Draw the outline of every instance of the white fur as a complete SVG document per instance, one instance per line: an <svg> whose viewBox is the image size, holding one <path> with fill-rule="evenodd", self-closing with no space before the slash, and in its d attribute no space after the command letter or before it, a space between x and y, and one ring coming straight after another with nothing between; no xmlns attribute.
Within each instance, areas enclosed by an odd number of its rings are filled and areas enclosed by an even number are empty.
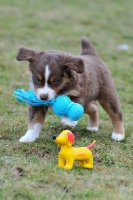
<svg viewBox="0 0 133 200"><path fill-rule="evenodd" d="M61 122L65 125L72 126L70 127L75 127L76 126L78 122L77 121L73 121L66 117L62 117L62 118Z"/></svg>
<svg viewBox="0 0 133 200"><path fill-rule="evenodd" d="M34 124L33 128L28 130L24 136L20 138L19 142L25 143L32 142L34 141L38 138L42 128L42 124L38 123Z"/></svg>
<svg viewBox="0 0 133 200"><path fill-rule="evenodd" d="M32 78L32 73L30 71L30 90L34 90L34 86Z"/></svg>
<svg viewBox="0 0 133 200"><path fill-rule="evenodd" d="M122 141L124 139L125 135L113 132L112 133L112 139L116 140L117 141Z"/></svg>
<svg viewBox="0 0 133 200"><path fill-rule="evenodd" d="M36 94L38 99L40 100L40 96L44 94L47 94L48 96L48 100L49 100L55 97L56 93L55 95L55 91L48 86L48 81L50 73L49 66L47 65L46 67L44 77L45 75L45 83L44 87L37 89L37 94Z"/></svg>
<svg viewBox="0 0 133 200"><path fill-rule="evenodd" d="M97 131L100 129L98 127L87 127L87 130L92 131L98 132Z"/></svg>

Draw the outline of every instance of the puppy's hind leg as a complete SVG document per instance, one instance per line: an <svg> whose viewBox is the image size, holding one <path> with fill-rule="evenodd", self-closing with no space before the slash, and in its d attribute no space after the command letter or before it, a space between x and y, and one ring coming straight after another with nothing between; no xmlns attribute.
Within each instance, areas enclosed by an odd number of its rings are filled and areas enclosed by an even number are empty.
<svg viewBox="0 0 133 200"><path fill-rule="evenodd" d="M99 100L99 101L101 105L106 111L109 115L111 119L113 127L112 138L113 139L117 141L121 141L123 140L125 136L125 132L123 120L122 113L119 100L117 95L116 91L115 91L108 93L107 91L107 96L106 94L103 100Z"/></svg>
<svg viewBox="0 0 133 200"><path fill-rule="evenodd" d="M40 132L41 132L42 126L44 122L44 120L47 110L47 108L43 106L39 107L37 107L29 106L29 116L28 129L26 133L23 137L20 138L19 142L21 142L26 143L35 141L39 136Z"/></svg>
<svg viewBox="0 0 133 200"><path fill-rule="evenodd" d="M94 101L93 101L89 103L85 106L85 113L88 114L89 118L87 129L87 130L92 131L98 131L99 129L99 121L98 110L97 103Z"/></svg>

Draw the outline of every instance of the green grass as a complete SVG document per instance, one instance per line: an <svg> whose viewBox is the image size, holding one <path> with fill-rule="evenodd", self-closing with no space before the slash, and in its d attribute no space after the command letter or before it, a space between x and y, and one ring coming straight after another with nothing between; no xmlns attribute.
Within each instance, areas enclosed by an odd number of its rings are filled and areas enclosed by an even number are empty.
<svg viewBox="0 0 133 200"><path fill-rule="evenodd" d="M47 0L25 0L21 1L15 0L0 0L0 200L59 200L61 199L66 200L70 199L81 200L113 200L111 199L129 200L133 200L133 124L132 120L133 114L133 33L132 29L133 9L133 4L132 0L99 0L92 1L84 0L55 0L51 1ZM88 170L79 168L75 165L71 171L62 170L57 168L58 147L53 142L52 135L60 133L64 128L60 123L60 119L50 111L46 119L46 123L43 129L40 137L36 142L29 144L20 144L18 141L21 136L25 134L27 127L27 106L16 101L12 94L15 89L20 88L29 89L27 70L27 62L20 63L16 61L15 57L20 46L25 46L39 50L42 49L56 49L78 54L80 53L80 39L82 35L88 36L94 44L100 56L106 63L111 71L120 99L122 106L126 131L126 137L124 141L120 143L111 140L112 125L107 115L99 105L100 125L100 129L98 133L90 133L86 130L87 120L86 115L80 120L78 126L72 130L76 136L75 145L82 146L89 145L95 138L97 141L96 146L92 149L94 157L94 170ZM129 45L129 49L126 51L119 50L117 45L125 43Z"/></svg>

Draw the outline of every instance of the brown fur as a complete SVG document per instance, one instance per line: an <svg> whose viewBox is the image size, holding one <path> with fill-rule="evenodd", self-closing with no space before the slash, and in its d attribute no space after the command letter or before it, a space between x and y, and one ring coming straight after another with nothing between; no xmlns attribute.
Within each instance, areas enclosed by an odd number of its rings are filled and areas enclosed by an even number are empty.
<svg viewBox="0 0 133 200"><path fill-rule="evenodd" d="M32 128L35 123L39 123L43 124L44 122L44 118L47 112L47 107L43 106L37 107L29 106L28 112L29 110L28 114L29 112L28 119L29 123L28 124L28 129Z"/></svg>
<svg viewBox="0 0 133 200"><path fill-rule="evenodd" d="M69 96L75 102L81 103L85 109L85 113L88 114L89 118L88 126L95 127L99 127L99 122L97 106L96 99L106 111L109 115L112 121L113 127L113 132L124 135L125 133L122 116L122 113L118 96L113 83L111 75L109 70L97 54L93 46L88 38L82 37L81 41L82 49L81 55L77 56L62 52L58 51L37 51L29 49L24 47L20 48L20 49L16 59L20 61L25 60L29 61L29 68L32 74L32 78L34 86L36 93L38 88L43 87L45 80L44 76L46 66L49 65L51 73L48 84L52 89L56 91L56 96L61 94L65 94ZM42 123L46 113L46 109L41 108L43 107L38 108L30 107L30 112L29 123L33 124L35 119ZM39 112L39 118L38 115Z"/></svg>

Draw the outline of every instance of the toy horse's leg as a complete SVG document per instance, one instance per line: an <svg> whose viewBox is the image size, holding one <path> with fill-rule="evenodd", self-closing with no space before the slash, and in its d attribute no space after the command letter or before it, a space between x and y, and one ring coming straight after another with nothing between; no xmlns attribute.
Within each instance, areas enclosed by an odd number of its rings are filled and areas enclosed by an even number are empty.
<svg viewBox="0 0 133 200"><path fill-rule="evenodd" d="M47 111L47 107L43 106L37 107L29 106L29 112L28 129L26 133L23 137L20 138L19 142L25 142L23 143L32 142L34 141L38 138L42 128L43 122L44 124L44 119Z"/></svg>
<svg viewBox="0 0 133 200"><path fill-rule="evenodd" d="M62 168L67 169L72 169L73 168L74 160L73 158L70 158L66 160L66 163L64 167Z"/></svg>
<svg viewBox="0 0 133 200"><path fill-rule="evenodd" d="M78 167L79 166L80 168L81 166L82 168L85 163L85 161L79 161Z"/></svg>
<svg viewBox="0 0 133 200"><path fill-rule="evenodd" d="M93 168L93 156L91 156L87 161L86 159L86 163L83 164L83 167L86 168L91 168L89 169Z"/></svg>
<svg viewBox="0 0 133 200"><path fill-rule="evenodd" d="M58 160L58 167L64 168L62 167L64 167L66 163L64 158L63 157L59 155Z"/></svg>
<svg viewBox="0 0 133 200"><path fill-rule="evenodd" d="M97 105L95 101L91 101L93 102L89 102L86 106L85 104L85 113L88 114L89 118L88 127L87 125L87 130L92 131L98 131L99 127L99 121L98 110Z"/></svg>

